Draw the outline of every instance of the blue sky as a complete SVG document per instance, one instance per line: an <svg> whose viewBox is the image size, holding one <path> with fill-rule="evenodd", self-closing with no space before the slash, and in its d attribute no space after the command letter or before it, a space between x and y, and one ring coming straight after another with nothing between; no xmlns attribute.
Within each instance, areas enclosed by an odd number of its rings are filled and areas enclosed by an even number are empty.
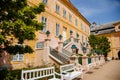
<svg viewBox="0 0 120 80"><path fill-rule="evenodd" d="M120 20L120 0L71 0L72 4L76 7L85 18L91 23L95 21L98 25L106 23Z"/></svg>

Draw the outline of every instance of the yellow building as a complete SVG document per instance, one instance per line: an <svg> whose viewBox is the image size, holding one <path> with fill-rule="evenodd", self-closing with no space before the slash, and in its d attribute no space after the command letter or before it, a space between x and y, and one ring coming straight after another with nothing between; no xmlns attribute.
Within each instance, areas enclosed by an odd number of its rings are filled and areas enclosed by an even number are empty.
<svg viewBox="0 0 120 80"><path fill-rule="evenodd" d="M98 25L95 25L95 22L92 28L91 29L91 33L96 35L99 36L105 36L109 39L111 48L111 50L108 54L108 56L112 58L112 57L117 58L118 58L118 53L120 50L120 21L115 21L117 22L112 22L100 25L96 26Z"/></svg>
<svg viewBox="0 0 120 80"><path fill-rule="evenodd" d="M46 63L45 60L47 61L47 58L49 61L49 55L46 53L50 53L48 47L48 43L51 48L52 46L52 49L55 49L59 51L60 45L59 43L60 41L58 37L60 35L62 35L62 41L64 44L64 42L69 40L70 39L68 38L73 38L75 42L76 37L78 41L79 39L79 43L69 43L70 44L65 47L62 46L62 47L64 50L64 52L60 51L62 54L63 57L65 53L64 54L65 50L69 52L73 51L71 49L71 47L74 44L75 44L79 50L79 53L83 53L80 46L80 43L87 43L89 35L90 35L90 25L89 21L87 21L85 17L81 15L81 14L73 5L69 0L28 0L28 4L31 6L33 6L37 5L42 2L45 4L45 12L43 12L39 15L37 15L37 20L44 23L44 27L43 30L36 32L36 39L33 41L26 41L25 44L27 44L31 45L35 52L32 54L18 55L20 54L14 55L12 56L11 61L12 62L6 64L11 64L14 69L19 68L26 67L26 65L29 66L40 66ZM50 61L58 63L62 63L55 55L51 55L53 56L50 56ZM50 31L50 33L49 37L46 36L46 31ZM73 32L72 35L74 37L71 37L70 33L71 31ZM64 61L67 59L63 58L61 59ZM4 65L4 60L3 63ZM72 40L70 41L72 42ZM2 57L1 59L3 59Z"/></svg>

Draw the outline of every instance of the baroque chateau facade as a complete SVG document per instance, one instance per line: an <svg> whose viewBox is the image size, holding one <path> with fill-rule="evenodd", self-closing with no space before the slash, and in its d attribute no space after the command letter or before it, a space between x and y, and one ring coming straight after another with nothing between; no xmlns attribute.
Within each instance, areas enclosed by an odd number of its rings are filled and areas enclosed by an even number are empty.
<svg viewBox="0 0 120 80"><path fill-rule="evenodd" d="M27 54L21 55L23 54L10 55L6 53L4 53L2 58L0 58L1 61L0 66L12 66L13 69L16 69L31 66L40 66L45 65L50 63L55 64L60 64L69 63L70 61L70 56L74 53L79 53L83 54L82 48L84 47L82 46L88 46L88 38L90 34L90 24L87 20L73 5L69 0L28 0L28 4L31 6L35 6L42 2L45 4L45 11L38 15L37 16L36 20L39 22L45 23L44 24L43 30L36 32L36 39L32 41L25 41L25 44L29 44L34 50L35 51L31 54ZM48 34L45 32L49 31L50 33L49 35L45 35ZM60 35L62 35L62 39L58 39L60 38ZM87 49L87 52L89 52L89 49ZM76 49L74 52L73 49Z"/></svg>

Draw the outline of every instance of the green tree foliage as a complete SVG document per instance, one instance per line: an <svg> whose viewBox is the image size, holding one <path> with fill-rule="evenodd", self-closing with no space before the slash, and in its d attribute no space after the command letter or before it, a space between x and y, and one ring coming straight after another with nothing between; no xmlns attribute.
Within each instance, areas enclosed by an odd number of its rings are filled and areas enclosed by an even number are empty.
<svg viewBox="0 0 120 80"><path fill-rule="evenodd" d="M98 37L94 35L90 35L89 39L89 43L90 45L93 49L91 50L93 50L98 54L104 54L105 57L107 57L107 53L110 52L110 42L109 42L107 37L103 36L102 37Z"/></svg>
<svg viewBox="0 0 120 80"><path fill-rule="evenodd" d="M4 49L3 47L0 47L1 52L2 51L4 50L12 54L14 54L18 51L20 51L22 53L29 53L33 52L32 48L31 47L27 45L23 46L13 46L13 43L16 38L18 41L17 45L18 44L22 44L21 45L23 44L25 40L31 40L35 39L35 31L41 30L43 28L42 23L38 23L35 19L36 19L36 15L39 14L45 10L44 4L41 3L37 6L30 6L27 4L27 0L1 0L0 3L0 45L4 45Z"/></svg>
<svg viewBox="0 0 120 80"><path fill-rule="evenodd" d="M92 35L90 35L89 39L89 43L92 48L95 49L96 49L98 42L98 38L96 36Z"/></svg>

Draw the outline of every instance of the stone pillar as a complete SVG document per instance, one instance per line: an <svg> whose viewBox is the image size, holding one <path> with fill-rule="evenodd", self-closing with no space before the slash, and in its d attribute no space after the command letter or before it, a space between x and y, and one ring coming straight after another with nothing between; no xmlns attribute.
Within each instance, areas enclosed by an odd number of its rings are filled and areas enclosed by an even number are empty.
<svg viewBox="0 0 120 80"><path fill-rule="evenodd" d="M70 36L71 39L71 42L74 43L74 38L71 34L71 38Z"/></svg>
<svg viewBox="0 0 120 80"><path fill-rule="evenodd" d="M98 57L100 56L96 55L95 58L96 61L96 65L99 65L99 58Z"/></svg>
<svg viewBox="0 0 120 80"><path fill-rule="evenodd" d="M45 39L44 48L43 60L45 63L49 63L49 59L50 47L50 39Z"/></svg>
<svg viewBox="0 0 120 80"><path fill-rule="evenodd" d="M84 70L88 70L88 66L87 68L88 64L88 56L84 55L83 57L82 55L82 65Z"/></svg>
<svg viewBox="0 0 120 80"><path fill-rule="evenodd" d="M101 62L104 63L105 63L105 60L104 55L101 55Z"/></svg>
<svg viewBox="0 0 120 80"><path fill-rule="evenodd" d="M70 63L77 65L79 65L78 60L78 56L74 55L73 54L70 58Z"/></svg>
<svg viewBox="0 0 120 80"><path fill-rule="evenodd" d="M63 41L60 40L58 43L58 51L61 52L62 52L63 45Z"/></svg>
<svg viewBox="0 0 120 80"><path fill-rule="evenodd" d="M96 66L95 60L95 56L92 55L91 57L93 65L94 66Z"/></svg>

